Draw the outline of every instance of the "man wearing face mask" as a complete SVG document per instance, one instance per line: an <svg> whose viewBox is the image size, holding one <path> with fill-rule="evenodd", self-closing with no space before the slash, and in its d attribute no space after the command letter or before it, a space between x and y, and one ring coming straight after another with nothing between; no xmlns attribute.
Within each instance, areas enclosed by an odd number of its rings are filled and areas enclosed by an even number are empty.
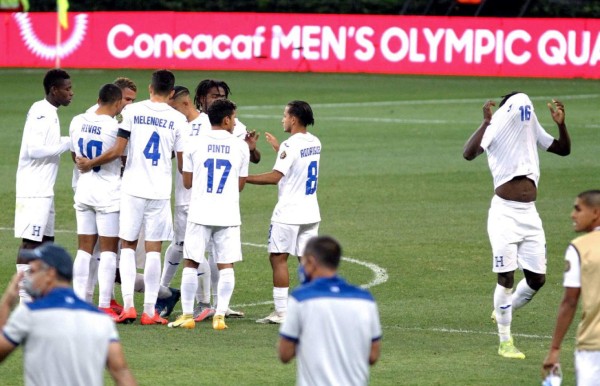
<svg viewBox="0 0 600 386"><path fill-rule="evenodd" d="M133 385L137 384L126 363L116 328L111 318L92 305L78 298L70 287L72 276L72 260L67 251L53 243L46 243L35 249L21 251L20 258L29 264L29 269L25 274L19 273L15 274L0 300L0 363L13 352L19 344L23 344L25 376L25 385L104 385L104 368L106 367L117 385ZM30 303L21 303L11 315L11 309L19 300L18 283L22 279L24 289L34 300Z"/></svg>
<svg viewBox="0 0 600 386"><path fill-rule="evenodd" d="M382 334L377 306L372 296L368 291L349 284L336 274L341 257L341 247L335 239L327 236L311 238L307 244L298 269L299 279L302 284L292 292L288 302L287 316L280 329L279 358L284 363L288 363L292 358L297 357L297 385L329 385L333 384L356 385L367 385L369 381L369 365L373 365L378 359L380 354L380 341Z"/></svg>

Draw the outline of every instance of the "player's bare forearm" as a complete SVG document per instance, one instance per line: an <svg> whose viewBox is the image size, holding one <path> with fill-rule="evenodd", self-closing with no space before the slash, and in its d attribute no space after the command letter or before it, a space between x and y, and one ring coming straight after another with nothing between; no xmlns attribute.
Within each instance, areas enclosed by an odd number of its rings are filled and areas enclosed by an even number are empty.
<svg viewBox="0 0 600 386"><path fill-rule="evenodd" d="M548 353L542 364L542 377L555 365L559 363L560 349L562 343L575 315L580 292L579 288L566 287L563 299L559 307L558 314L550 348Z"/></svg>
<svg viewBox="0 0 600 386"><path fill-rule="evenodd" d="M559 133L559 138L555 139L547 151L551 152L558 155L565 156L569 155L571 150L571 141L565 122L565 111L564 104L558 100L553 99L552 102L547 104L551 115L558 127Z"/></svg>
<svg viewBox="0 0 600 386"><path fill-rule="evenodd" d="M464 146L463 151L463 157L467 160L472 160L484 152L483 148L481 148L481 144L485 131L491 122L492 116L492 107L495 106L495 102L488 100L484 105L482 109L483 111L483 120L481 124L477 130L473 133Z"/></svg>
<svg viewBox="0 0 600 386"><path fill-rule="evenodd" d="M278 355L281 362L286 363L290 362L295 356L296 348L296 343L290 340L280 337L279 341L278 350Z"/></svg>
<svg viewBox="0 0 600 386"><path fill-rule="evenodd" d="M246 183L257 185L276 185L280 181L283 176L281 172L274 170L273 171L256 175L249 175L246 179Z"/></svg>
<svg viewBox="0 0 600 386"><path fill-rule="evenodd" d="M259 163L261 159L261 155L260 151L256 148L255 149L250 151L250 162L257 164Z"/></svg>

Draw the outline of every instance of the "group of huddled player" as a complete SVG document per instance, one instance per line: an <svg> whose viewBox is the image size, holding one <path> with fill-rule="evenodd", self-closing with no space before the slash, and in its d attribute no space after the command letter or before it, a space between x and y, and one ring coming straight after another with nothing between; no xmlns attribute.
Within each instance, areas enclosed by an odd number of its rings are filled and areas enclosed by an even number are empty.
<svg viewBox="0 0 600 386"><path fill-rule="evenodd" d="M56 108L68 105L73 95L69 75L63 70L49 70L44 80L46 98L31 107L25 127L17 177L17 207L15 217L15 236L22 239L21 249L32 249L45 242L54 240L54 187L60 154L70 150L75 164L73 183L78 239L78 248L73 267L73 288L78 297L91 301L98 282L98 307L119 323L131 323L139 317L134 302L134 291L145 293L140 321L142 325L166 324L170 327L194 328L196 322L212 317L214 330L226 329L225 317L244 317L243 312L230 309L229 304L235 285L234 264L242 260L239 197L245 184L279 184L279 200L273 214L268 246L273 273L275 311L257 323L281 323L285 320L289 283L287 260L289 254L300 256L307 241L317 235L320 217L316 194L321 144L306 128L314 123L311 107L304 101L292 101L285 106L282 124L290 138L281 144L269 132L264 135L277 154L277 160L271 172L248 175L249 162L259 163L261 155L256 146L259 134L246 128L236 117L236 104L229 100L230 88L224 81L205 79L197 85L193 98L188 88L175 85L175 76L168 70L154 71L149 88L150 99L134 103L138 91L135 83L125 77L100 87L97 104L73 119L69 128L70 137L61 137ZM171 201L173 157L179 172L175 173L175 214L171 215ZM183 314L170 324L167 319L180 297ZM169 286L182 260L181 290ZM123 306L114 300L114 282L120 282ZM161 271L162 241L171 241L166 253ZM25 271L28 265L17 257L17 271ZM28 300L26 290L19 293L23 302ZM39 181L36 191L32 191L31 181ZM143 275L136 272L143 267Z"/></svg>

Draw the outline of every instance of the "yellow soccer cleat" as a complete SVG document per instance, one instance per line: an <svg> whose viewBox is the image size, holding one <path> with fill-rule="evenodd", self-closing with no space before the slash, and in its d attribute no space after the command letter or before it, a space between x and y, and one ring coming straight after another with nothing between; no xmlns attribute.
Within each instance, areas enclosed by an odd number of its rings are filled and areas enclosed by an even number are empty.
<svg viewBox="0 0 600 386"><path fill-rule="evenodd" d="M180 316L173 322L168 323L168 327L171 328L177 328L194 329L195 327L195 322L192 314L183 314Z"/></svg>
<svg viewBox="0 0 600 386"><path fill-rule="evenodd" d="M213 320L213 329L216 330L224 330L228 328L229 327L225 324L224 315L214 315Z"/></svg>
<svg viewBox="0 0 600 386"><path fill-rule="evenodd" d="M514 346L512 337L507 341L501 342L498 350L498 354L503 357L513 359L525 359L525 354L524 354Z"/></svg>

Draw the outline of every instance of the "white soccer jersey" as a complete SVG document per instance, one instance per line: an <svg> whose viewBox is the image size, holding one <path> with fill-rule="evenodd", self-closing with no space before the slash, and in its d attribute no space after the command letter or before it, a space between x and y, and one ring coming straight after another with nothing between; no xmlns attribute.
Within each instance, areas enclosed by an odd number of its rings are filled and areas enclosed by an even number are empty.
<svg viewBox="0 0 600 386"><path fill-rule="evenodd" d="M171 195L172 177L172 153L181 151L181 132L185 130L186 121L185 116L165 103L154 102L146 100L129 105L123 112L123 121L119 128L130 132L129 145L126 165L123 176L122 191L133 196L149 199L169 199Z"/></svg>
<svg viewBox="0 0 600 386"><path fill-rule="evenodd" d="M189 190L184 187L183 184L182 173L177 172L175 176L175 206L189 205L191 197L191 189ZM195 119L188 123L182 135L181 139L183 143L183 147L185 147L185 144L195 139L200 133L206 123L205 122L200 115Z"/></svg>
<svg viewBox="0 0 600 386"><path fill-rule="evenodd" d="M57 113L57 108L44 99L33 104L29 110L23 132L16 177L16 197L49 197L54 196L54 186L60 161L60 154L70 149L68 137L61 138L60 125Z"/></svg>
<svg viewBox="0 0 600 386"><path fill-rule="evenodd" d="M41 299L19 305L11 315L2 332L7 339L15 345L23 344L23 356L25 371L25 385L74 385L99 386L104 384L104 370L106 366L109 344L120 339L113 321L96 307L78 298L71 288L56 288Z"/></svg>
<svg viewBox="0 0 600 386"><path fill-rule="evenodd" d="M277 222L288 224L307 224L319 222L321 218L317 198L317 191L321 144L317 137L308 133L296 133L281 144L273 170L281 172L283 176L278 185L278 201L275 207L271 220Z"/></svg>
<svg viewBox="0 0 600 386"><path fill-rule="evenodd" d="M118 124L115 119L107 115L99 115L94 112L74 116L70 126L71 144L71 151L79 157L94 158L100 155L105 151L113 147L116 141L118 129ZM121 180L120 176L121 166L121 159L117 158L109 163L96 167L90 172L81 174L78 181L74 198L76 203L105 208L112 207L115 212L119 206Z"/></svg>
<svg viewBox="0 0 600 386"><path fill-rule="evenodd" d="M367 385L369 378L369 359L372 343L380 339L382 334L377 306L371 294L367 291L348 284L338 276L329 278L319 278L297 288L289 296L286 319L278 331L283 338L297 343L296 349L297 367L297 385Z"/></svg>
<svg viewBox="0 0 600 386"><path fill-rule="evenodd" d="M489 166L493 177L494 189L518 176L528 176L537 186L540 176L538 147L547 150L554 140L539 123L531 101L526 94L520 93L509 98L502 107L493 114L490 126L486 130L482 139L481 146L487 153Z"/></svg>
<svg viewBox="0 0 600 386"><path fill-rule="evenodd" d="M195 140L185 145L183 171L193 173L192 194L187 221L202 225L215 226L241 226L241 219L239 205L239 177L248 177L249 149L246 143L225 130L212 130L199 136Z"/></svg>

